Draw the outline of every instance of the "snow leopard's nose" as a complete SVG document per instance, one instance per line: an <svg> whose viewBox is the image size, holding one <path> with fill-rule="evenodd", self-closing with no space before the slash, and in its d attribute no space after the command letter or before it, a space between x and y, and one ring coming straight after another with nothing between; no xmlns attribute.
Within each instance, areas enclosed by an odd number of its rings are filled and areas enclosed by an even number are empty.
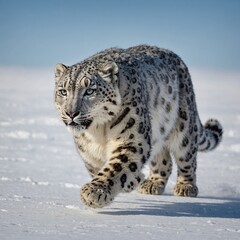
<svg viewBox="0 0 240 240"><path fill-rule="evenodd" d="M74 112L66 112L66 115L72 119L72 120L79 115L80 112L78 111Z"/></svg>

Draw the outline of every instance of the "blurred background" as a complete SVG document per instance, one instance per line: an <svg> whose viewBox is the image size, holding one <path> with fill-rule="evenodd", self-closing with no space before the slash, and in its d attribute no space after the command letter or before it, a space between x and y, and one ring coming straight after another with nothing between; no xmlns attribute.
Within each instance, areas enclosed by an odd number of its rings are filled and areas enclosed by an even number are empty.
<svg viewBox="0 0 240 240"><path fill-rule="evenodd" d="M182 57L189 67L201 69L216 69L236 71L240 69L240 0L234 0L174 0L87 0L43 0L39 1L29 0L0 0L0 65L5 66L40 67L52 68L57 63L73 64L82 60L98 51L111 47L125 48L142 43L154 45L172 50Z"/></svg>

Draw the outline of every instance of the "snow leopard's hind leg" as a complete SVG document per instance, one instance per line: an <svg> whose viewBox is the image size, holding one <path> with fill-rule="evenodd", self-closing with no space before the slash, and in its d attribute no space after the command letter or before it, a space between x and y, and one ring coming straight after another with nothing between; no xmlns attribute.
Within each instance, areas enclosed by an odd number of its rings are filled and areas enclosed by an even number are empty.
<svg viewBox="0 0 240 240"><path fill-rule="evenodd" d="M177 181L177 182L174 188L173 192L175 196L194 197L198 196L198 188L196 184L196 155L198 154L191 154L191 151L188 151L188 152L184 154L180 152L177 154L175 154L176 161L178 165L178 169L177 176L178 174Z"/></svg>
<svg viewBox="0 0 240 240"><path fill-rule="evenodd" d="M175 186L173 191L174 195L178 196L191 197L196 197L198 194L198 189L196 183L197 156L198 146L198 138L197 127L195 130L191 129L191 123L184 123L180 121L177 125L178 129L181 129L179 135L174 137L179 139L175 142L179 143L173 147L171 151L176 162L178 167L177 174L177 182Z"/></svg>
<svg viewBox="0 0 240 240"><path fill-rule="evenodd" d="M150 163L150 174L148 178L140 185L139 192L145 194L159 195L163 193L169 177L172 171L172 160L169 152L167 148L163 148L161 152L156 155Z"/></svg>

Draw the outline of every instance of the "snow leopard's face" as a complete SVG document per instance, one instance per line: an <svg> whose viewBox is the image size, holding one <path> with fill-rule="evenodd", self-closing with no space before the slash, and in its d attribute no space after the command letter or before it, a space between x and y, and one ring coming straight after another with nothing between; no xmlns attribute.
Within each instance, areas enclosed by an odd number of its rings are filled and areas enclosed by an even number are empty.
<svg viewBox="0 0 240 240"><path fill-rule="evenodd" d="M117 78L118 68L115 63L108 63L102 66L98 69L92 66L80 65L76 65L71 67L67 67L61 64L57 64L55 71L55 78L56 82L55 89L55 105L63 121L71 131L79 131L87 129L92 125L103 124L106 122L111 120L119 111L121 99L117 85Z"/></svg>

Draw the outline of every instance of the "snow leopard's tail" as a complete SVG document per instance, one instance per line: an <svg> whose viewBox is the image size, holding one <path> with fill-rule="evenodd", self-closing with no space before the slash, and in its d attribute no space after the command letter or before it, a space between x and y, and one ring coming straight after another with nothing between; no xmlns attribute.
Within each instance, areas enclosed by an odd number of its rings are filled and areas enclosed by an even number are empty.
<svg viewBox="0 0 240 240"><path fill-rule="evenodd" d="M214 119L209 119L201 129L200 132L198 144L198 151L206 151L204 152L210 151L216 148L222 140L223 130L222 126L218 120Z"/></svg>

